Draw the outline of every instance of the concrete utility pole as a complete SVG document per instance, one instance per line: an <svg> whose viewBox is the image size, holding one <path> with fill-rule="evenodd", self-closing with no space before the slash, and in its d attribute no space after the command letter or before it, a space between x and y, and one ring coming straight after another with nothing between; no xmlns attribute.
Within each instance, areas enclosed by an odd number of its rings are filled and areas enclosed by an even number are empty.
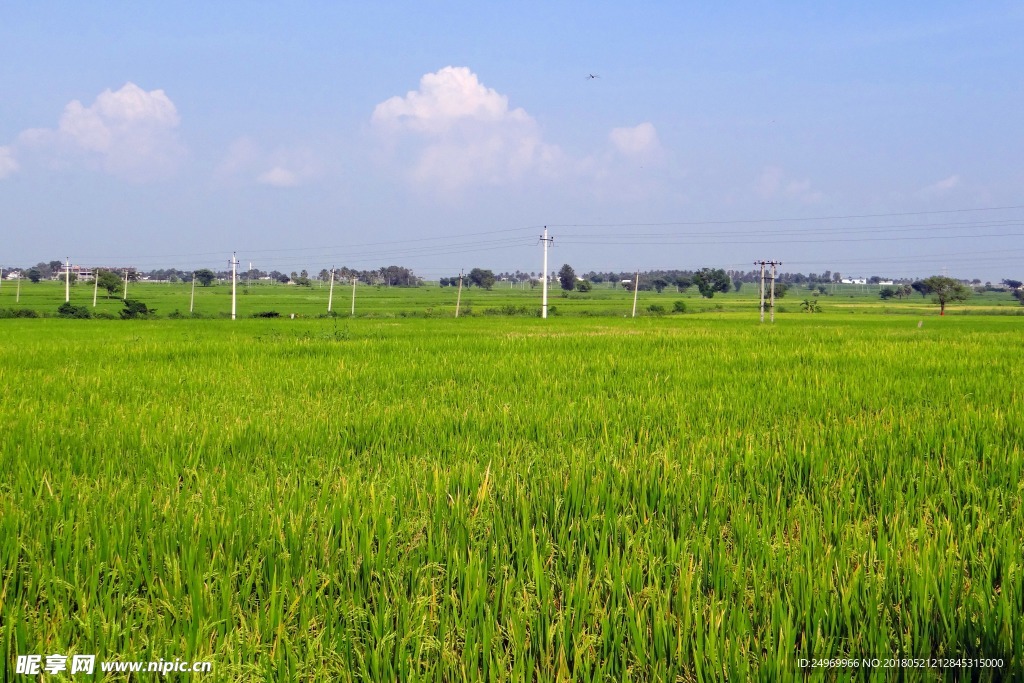
<svg viewBox="0 0 1024 683"><path fill-rule="evenodd" d="M760 322L764 323L764 292L765 270L766 261L761 261L759 262L754 262L754 265L760 265L759 291L760 295Z"/></svg>
<svg viewBox="0 0 1024 683"><path fill-rule="evenodd" d="M330 272L330 278L329 297L327 310L329 314L332 310L333 295L334 281L334 274L335 270L333 266Z"/></svg>
<svg viewBox="0 0 1024 683"><path fill-rule="evenodd" d="M774 323L775 293L776 267L782 263L774 261L770 263L772 267L771 278L771 289L770 310L771 308L770 317L770 321Z"/></svg>
<svg viewBox="0 0 1024 683"><path fill-rule="evenodd" d="M16 303L20 303L20 285L21 275L19 270L16 282Z"/></svg>
<svg viewBox="0 0 1024 683"><path fill-rule="evenodd" d="M775 283L776 277L776 267L783 264L779 261L762 261L754 262L754 265L760 265L761 269L760 282L760 322L764 322L765 289L766 273L766 266L771 266L769 304L770 306L770 321L774 322Z"/></svg>
<svg viewBox="0 0 1024 683"><path fill-rule="evenodd" d="M460 271L459 281L459 285L457 297L457 305L455 315L458 319L460 311L461 295L463 279L463 271Z"/></svg>
<svg viewBox="0 0 1024 683"><path fill-rule="evenodd" d="M542 285L542 318L546 319L548 311L548 248L554 238L548 236L547 226L544 226L544 231L540 240L544 243L543 254L543 267L542 274L543 278Z"/></svg>
<svg viewBox="0 0 1024 683"><path fill-rule="evenodd" d="M637 300L639 288L639 271L637 270L633 284L634 292L633 304L632 309L632 317L635 318L636 316L636 312Z"/></svg>
<svg viewBox="0 0 1024 683"><path fill-rule="evenodd" d="M195 292L196 276L194 271L192 280L190 302L190 314L192 314L194 310L194 296Z"/></svg>
<svg viewBox="0 0 1024 683"><path fill-rule="evenodd" d="M127 297L128 284L129 280L128 271L129 270L125 269L125 279L123 296L123 300L126 301Z"/></svg>
<svg viewBox="0 0 1024 683"><path fill-rule="evenodd" d="M93 269L94 284L94 288L93 307L95 308L97 304L98 284L98 269Z"/></svg>
<svg viewBox="0 0 1024 683"><path fill-rule="evenodd" d="M70 262L69 257L66 260L66 295L65 302L68 303L70 299Z"/></svg>
<svg viewBox="0 0 1024 683"><path fill-rule="evenodd" d="M238 262L235 253L233 252L231 260L232 274L232 298L231 319L236 320L236 275Z"/></svg>
<svg viewBox="0 0 1024 683"><path fill-rule="evenodd" d="M356 290L357 279L354 274L352 277L352 290L351 313L354 318L355 312Z"/></svg>

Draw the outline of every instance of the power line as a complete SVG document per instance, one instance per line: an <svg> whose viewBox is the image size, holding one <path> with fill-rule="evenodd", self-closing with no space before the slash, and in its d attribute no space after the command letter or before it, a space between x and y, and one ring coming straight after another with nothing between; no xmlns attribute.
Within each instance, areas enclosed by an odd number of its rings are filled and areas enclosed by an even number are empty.
<svg viewBox="0 0 1024 683"><path fill-rule="evenodd" d="M903 212L806 217L769 218L698 221L684 221L641 223L589 223L567 224L549 224L549 227L571 228L576 227L628 227L632 226L645 227L680 225L705 225L750 224L780 222L798 222L893 217L933 215L974 212L1023 209L1024 205L1009 205L1011 206L967 208L911 212Z"/></svg>

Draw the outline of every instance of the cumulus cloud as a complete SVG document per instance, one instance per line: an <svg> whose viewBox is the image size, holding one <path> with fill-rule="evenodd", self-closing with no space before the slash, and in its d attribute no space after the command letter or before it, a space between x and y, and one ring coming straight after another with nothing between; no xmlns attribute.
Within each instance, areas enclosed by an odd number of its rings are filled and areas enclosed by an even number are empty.
<svg viewBox="0 0 1024 683"><path fill-rule="evenodd" d="M233 142L225 156L217 168L215 176L218 180L245 184L254 182L263 185L283 188L294 187L304 184L318 176L321 166L314 153L307 149L294 147L281 147L269 152L262 149L249 137L241 137Z"/></svg>
<svg viewBox="0 0 1024 683"><path fill-rule="evenodd" d="M448 66L421 78L418 90L408 92L405 96L394 96L377 105L371 117L371 125L391 147L390 163L404 166L409 178L418 184L454 191L476 184L501 184L520 179L529 174L553 174L560 163L562 155L558 148L543 141L539 127L535 120L521 108L510 109L507 97L482 84L469 68Z"/></svg>
<svg viewBox="0 0 1024 683"><path fill-rule="evenodd" d="M624 127L612 129L609 135L609 139L615 149L621 154L632 157L647 155L660 151L660 144L655 127L649 122L645 122L633 127Z"/></svg>
<svg viewBox="0 0 1024 683"><path fill-rule="evenodd" d="M947 194L960 185L961 180L959 175L955 174L938 181L921 189L918 194L923 197L937 197Z"/></svg>
<svg viewBox="0 0 1024 683"><path fill-rule="evenodd" d="M178 141L175 131L181 120L174 104L163 90L146 91L130 81L117 91L106 90L98 96L93 104L86 106L76 99L67 104L56 128L27 129L19 135L17 144L30 152L48 156L51 166L66 167L81 163L133 180L145 180L169 174L176 168L185 151Z"/></svg>
<svg viewBox="0 0 1024 683"><path fill-rule="evenodd" d="M260 174L257 178L258 183L279 187L293 187L299 185L301 181L299 175L294 171L278 166L276 166L271 169Z"/></svg>
<svg viewBox="0 0 1024 683"><path fill-rule="evenodd" d="M755 184L755 192L764 199L786 199L808 204L817 203L825 197L820 191L813 190L809 179L796 180L789 178L781 167L769 166L764 169Z"/></svg>
<svg viewBox="0 0 1024 683"><path fill-rule="evenodd" d="M0 146L0 179L3 179L14 173L19 169L19 165L13 154L13 150L7 146Z"/></svg>

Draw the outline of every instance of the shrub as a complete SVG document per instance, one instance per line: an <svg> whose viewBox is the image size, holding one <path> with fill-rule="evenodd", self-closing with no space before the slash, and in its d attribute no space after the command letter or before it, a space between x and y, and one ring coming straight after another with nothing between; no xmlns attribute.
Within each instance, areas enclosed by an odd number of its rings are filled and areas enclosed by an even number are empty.
<svg viewBox="0 0 1024 683"><path fill-rule="evenodd" d="M498 308L494 307L483 310L484 315L495 316L513 316L534 315L534 308L526 306L505 305Z"/></svg>
<svg viewBox="0 0 1024 683"><path fill-rule="evenodd" d="M66 302L57 308L58 316L64 318L87 319L92 317L92 314L88 307L84 306L77 306Z"/></svg>
<svg viewBox="0 0 1024 683"><path fill-rule="evenodd" d="M673 306L673 313L686 313L686 306L684 301L680 300L675 300Z"/></svg>
<svg viewBox="0 0 1024 683"><path fill-rule="evenodd" d="M128 319L149 318L155 314L155 309L151 309L142 301L127 298L124 302L124 307L119 314L122 319Z"/></svg>
<svg viewBox="0 0 1024 683"><path fill-rule="evenodd" d="M659 304L652 304L647 307L648 312L657 315L661 315L665 314L666 310L664 306Z"/></svg>
<svg viewBox="0 0 1024 683"><path fill-rule="evenodd" d="M261 312L253 313L252 317L257 318L276 318L280 317L280 313L276 311L265 311ZM332 312L336 317L336 313Z"/></svg>
<svg viewBox="0 0 1024 683"><path fill-rule="evenodd" d="M0 309L0 318L40 318L41 316L38 311L31 309L20 309L9 308L5 309Z"/></svg>

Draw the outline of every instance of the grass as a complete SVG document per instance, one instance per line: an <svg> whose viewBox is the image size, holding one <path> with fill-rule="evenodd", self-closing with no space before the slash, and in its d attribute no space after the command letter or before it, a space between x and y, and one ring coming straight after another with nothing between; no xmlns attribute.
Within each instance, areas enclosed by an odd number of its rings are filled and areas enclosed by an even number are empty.
<svg viewBox="0 0 1024 683"><path fill-rule="evenodd" d="M944 319L840 313L781 315L773 328L727 308L724 312L624 320L619 317L304 320L0 321L0 420L0 636L8 668L17 654L86 653L121 659L211 659L217 680L601 680L890 679L892 670L803 672L800 657L986 657L1003 659L1001 669L971 673L983 680L1024 675L1024 570L1021 445L1024 441L1020 322L1012 317L948 316ZM901 672L909 680L945 680L957 672L924 668ZM398 314L383 292L377 313ZM421 290L416 308L443 295Z"/></svg>
<svg viewBox="0 0 1024 683"><path fill-rule="evenodd" d="M938 306L916 294L904 300L879 301L877 286L837 285L825 297L804 287L793 287L777 303L777 313L800 313L803 300L816 300L824 313L875 313L921 315L938 315ZM416 288L358 285L356 292L356 316L383 316L454 317L458 289L428 285ZM327 313L329 287L318 282L311 287L239 282L236 296L237 316L246 317L272 310L284 316L319 316ZM676 301L682 301L688 313L756 311L759 305L757 287L747 284L739 291L702 299L694 287L681 294L670 288L659 294L651 290L638 293L637 315L652 315L648 308L653 305L671 312ZM632 315L633 294L621 288L599 283L590 293L564 292L555 284L549 291L549 304L555 316L582 316L619 317ZM491 292L467 287L462 292L461 315L536 315L540 310L541 289L521 289L500 281ZM19 299L13 283L5 282L0 290L0 309L32 309L51 316L64 300L64 284L48 280L34 284L23 280ZM141 299L162 318L176 312L188 318L192 299L190 283L130 283L129 297ZM1024 308L1009 293L989 292L974 295L966 304L951 304L949 314L991 314L1024 315ZM231 305L231 284L219 283L207 288L199 286L195 290L194 312L201 317L230 317ZM102 315L117 317L122 307L120 295L109 297L99 291L96 308L92 308L93 290L88 282L71 286L71 304L86 306ZM352 287L336 283L332 305L332 311L344 317L351 314Z"/></svg>

